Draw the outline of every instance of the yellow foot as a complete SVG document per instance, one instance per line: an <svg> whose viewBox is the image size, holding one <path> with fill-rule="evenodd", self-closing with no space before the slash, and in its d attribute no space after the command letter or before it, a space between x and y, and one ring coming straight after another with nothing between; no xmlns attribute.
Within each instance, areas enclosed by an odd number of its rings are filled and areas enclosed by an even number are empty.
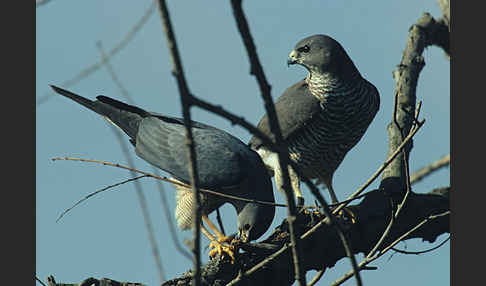
<svg viewBox="0 0 486 286"><path fill-rule="evenodd" d="M317 206L308 206L310 207L305 207L304 209L304 213L308 215L311 214L318 216L321 215L320 210L319 212L319 207Z"/></svg>
<svg viewBox="0 0 486 286"><path fill-rule="evenodd" d="M235 253L237 250L237 246L235 242L234 238L225 236L218 239L210 242L209 246L211 249L209 252L209 256L212 258L216 257L217 255L222 256L226 255L230 257L231 264L234 264L235 260Z"/></svg>
<svg viewBox="0 0 486 286"><path fill-rule="evenodd" d="M340 216L344 218L345 219L350 219L352 224L356 223L356 215L349 209L345 207L343 209L338 212L338 216Z"/></svg>

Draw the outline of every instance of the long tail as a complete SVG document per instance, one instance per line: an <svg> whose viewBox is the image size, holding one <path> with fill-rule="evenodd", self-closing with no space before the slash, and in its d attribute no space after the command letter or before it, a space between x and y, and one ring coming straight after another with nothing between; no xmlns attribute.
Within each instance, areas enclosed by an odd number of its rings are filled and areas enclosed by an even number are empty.
<svg viewBox="0 0 486 286"><path fill-rule="evenodd" d="M105 96L98 96L96 101L91 100L61 88L51 85L54 91L76 102L101 115L110 122L121 129L133 140L135 140L140 122L143 118L150 115L148 112L135 106L132 106Z"/></svg>

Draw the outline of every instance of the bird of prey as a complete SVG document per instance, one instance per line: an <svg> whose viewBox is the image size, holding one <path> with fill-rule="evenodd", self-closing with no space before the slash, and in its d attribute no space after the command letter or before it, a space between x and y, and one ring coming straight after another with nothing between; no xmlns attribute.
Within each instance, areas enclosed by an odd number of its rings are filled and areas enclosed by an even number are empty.
<svg viewBox="0 0 486 286"><path fill-rule="evenodd" d="M201 189L200 195L203 221L214 231L216 238L201 224L201 229L211 242L210 257L223 251L229 254L233 261L234 257L232 251L235 249L222 243L231 241L231 237L225 237L209 219L208 215L225 203L229 203L234 206L237 212L238 233L240 238L243 242L257 239L262 236L269 227L274 217L275 210L272 184L266 168L258 154L252 150L244 143L235 137L214 127L193 121L191 125L195 146L196 160L198 168L199 185ZM183 119L146 111L105 96L96 96L97 100L93 101L58 87L50 85L56 92L71 99L97 113L121 129L128 135L137 155L151 164L169 173L177 184L174 184L177 190L176 199L177 203L175 214L178 225L183 230L193 227L193 209L194 199L190 184L189 161L185 144L185 128ZM247 199L247 201L205 193L203 190L207 190ZM249 202L250 200L268 202L271 204L264 204Z"/></svg>
<svg viewBox="0 0 486 286"><path fill-rule="evenodd" d="M287 88L275 103L278 120L281 128L285 146L289 150L290 159L297 165L303 176L312 179L317 178L319 183L323 183L328 188L333 204L338 202L332 184L333 174L343 160L347 152L359 142L379 109L379 94L375 86L362 77L360 73L341 45L337 41L326 35L313 35L298 42L288 57L287 65L297 64L306 68L309 73L306 78ZM277 154L272 152L264 146L261 140L254 136L249 142L249 146L258 152L271 174L275 175L276 187L281 191L282 179ZM289 172L292 187L296 196L298 204L302 205L304 201L300 188L300 180L291 166ZM273 139L275 135L271 134L268 116L265 114L258 124L258 128Z"/></svg>

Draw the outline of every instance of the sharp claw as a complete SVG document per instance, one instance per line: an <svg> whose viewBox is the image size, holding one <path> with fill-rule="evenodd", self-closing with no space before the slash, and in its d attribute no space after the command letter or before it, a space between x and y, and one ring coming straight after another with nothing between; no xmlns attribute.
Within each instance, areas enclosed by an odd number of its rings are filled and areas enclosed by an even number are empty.
<svg viewBox="0 0 486 286"><path fill-rule="evenodd" d="M234 264L235 260L235 254L233 254L237 251L237 247L232 243L234 238L230 237L222 237L217 240L212 241L209 246L212 248L209 252L209 256L212 258L216 257L217 255L222 256L226 254L229 256L231 264ZM230 242L228 246L223 244L225 241L226 243Z"/></svg>
<svg viewBox="0 0 486 286"><path fill-rule="evenodd" d="M356 216L352 211L345 207L346 208L344 208L338 213L341 217L342 216L344 215L344 211L346 211L346 212L350 218L351 219L351 223L354 224L355 224L357 220L356 217Z"/></svg>

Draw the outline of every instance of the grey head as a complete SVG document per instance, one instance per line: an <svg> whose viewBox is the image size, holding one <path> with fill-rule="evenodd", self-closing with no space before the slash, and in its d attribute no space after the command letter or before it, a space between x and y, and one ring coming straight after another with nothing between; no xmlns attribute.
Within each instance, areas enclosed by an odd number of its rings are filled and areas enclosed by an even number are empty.
<svg viewBox="0 0 486 286"><path fill-rule="evenodd" d="M275 205L236 201L231 202L235 207L238 214L238 233L241 239L245 242L255 240L259 238L265 233L272 223L275 213ZM248 189L246 198L267 202L274 202L274 197L271 179L263 162L258 154L252 150L251 151L252 155L247 157L251 163L251 168L248 169L248 178L245 183L245 187Z"/></svg>
<svg viewBox="0 0 486 286"><path fill-rule="evenodd" d="M329 73L339 75L359 73L357 69L341 45L334 39L326 35L322 35L318 34L304 38L296 44L294 50L292 50L288 57L287 64L289 65L298 64L303 66L311 73L320 73L318 74Z"/></svg>

